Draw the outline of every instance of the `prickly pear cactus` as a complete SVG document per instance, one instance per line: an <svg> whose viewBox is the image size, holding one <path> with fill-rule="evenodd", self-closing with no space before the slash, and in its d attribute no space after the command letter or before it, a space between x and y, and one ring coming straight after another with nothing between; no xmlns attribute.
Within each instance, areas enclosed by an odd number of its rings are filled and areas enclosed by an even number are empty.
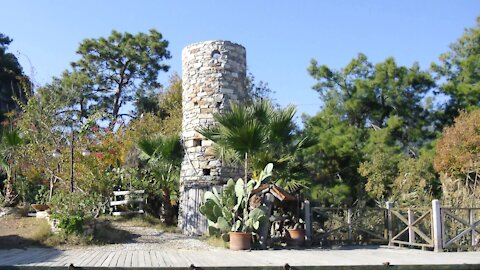
<svg viewBox="0 0 480 270"><path fill-rule="evenodd" d="M261 224L266 218L266 207L260 206L250 210L248 206L249 199L251 195L252 190L258 188L261 184L266 183L270 180L272 173L273 166L270 162L261 173L257 179L253 179L247 182L240 178L236 181L230 179L224 187L221 193L215 188L210 192L206 192L204 196L204 202L199 211L208 219L209 231L209 235L221 235L223 240L228 240L228 232L235 231L250 232L254 232L259 229Z"/></svg>

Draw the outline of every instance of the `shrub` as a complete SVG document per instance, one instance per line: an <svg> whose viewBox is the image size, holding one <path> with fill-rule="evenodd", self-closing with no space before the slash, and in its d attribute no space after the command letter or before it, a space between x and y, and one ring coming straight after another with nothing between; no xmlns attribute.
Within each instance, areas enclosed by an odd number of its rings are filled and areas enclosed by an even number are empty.
<svg viewBox="0 0 480 270"><path fill-rule="evenodd" d="M434 162L434 167L441 177L443 195L445 200L451 204L464 206L475 205L480 199L480 191L477 184L480 180L480 108L469 113L462 113L455 120L455 124L445 129L436 146L436 156Z"/></svg>
<svg viewBox="0 0 480 270"><path fill-rule="evenodd" d="M102 205L101 201L101 197L94 194L85 194L78 192L71 193L59 193L52 197L51 205L52 207L52 213L53 217L59 220L59 226L67 235L72 234L79 234L83 232L82 227L85 223L94 218L98 212L98 208Z"/></svg>

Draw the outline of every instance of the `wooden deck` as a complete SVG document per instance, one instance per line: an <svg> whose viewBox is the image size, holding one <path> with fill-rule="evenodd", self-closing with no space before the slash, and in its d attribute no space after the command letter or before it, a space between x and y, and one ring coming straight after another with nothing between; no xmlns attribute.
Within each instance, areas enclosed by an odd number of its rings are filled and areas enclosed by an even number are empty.
<svg viewBox="0 0 480 270"><path fill-rule="evenodd" d="M394 266L394 269L432 269L431 265L436 265L437 269L480 269L480 252L444 253L389 247L346 248L335 250L316 249L306 250L277 250L255 251L241 251L219 250L210 251L194 250L125 250L109 251L107 247L70 250L65 251L47 248L39 248L0 250L0 269L45 268L63 268L72 264L83 269L106 267L119 269L124 268L156 268L165 269L180 268L189 269L193 265L199 269L218 268L243 268L284 269L285 263L294 267L291 269L349 269L345 266L375 266L368 269L383 269L387 263Z"/></svg>

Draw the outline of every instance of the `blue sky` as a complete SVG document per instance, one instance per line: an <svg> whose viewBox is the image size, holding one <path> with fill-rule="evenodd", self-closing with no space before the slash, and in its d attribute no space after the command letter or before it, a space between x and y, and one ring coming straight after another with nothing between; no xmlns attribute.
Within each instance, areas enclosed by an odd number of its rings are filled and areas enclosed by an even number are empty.
<svg viewBox="0 0 480 270"><path fill-rule="evenodd" d="M376 1L284 1L280 0L272 1L251 0L241 1L168 1L84 0L80 1L40 0L3 1L0 19L0 31L14 39L9 51L17 54L27 74L32 75L39 85L49 82L52 76L56 76L69 67L69 63L77 59L75 52L80 42L86 38L108 37L112 29L129 33L146 32L152 27L161 32L170 43L169 48L173 58L166 62L171 66L171 72L181 73L181 50L188 44L205 40L222 39L242 44L247 50L247 66L257 79L265 81L275 93L274 97L280 105L295 104L299 113L316 114L321 104L317 93L310 88L315 82L308 74L306 70L312 58L333 68L341 68L360 52L365 53L373 63L379 62L390 56L396 57L397 63L409 66L417 61L423 69L427 69L432 61L436 61L441 53L448 51L448 46L462 35L465 28L474 26L476 17L480 15L480 1L465 0L459 1L415 1L411 0L397 1L380 0ZM168 81L168 73L160 77L165 85Z"/></svg>

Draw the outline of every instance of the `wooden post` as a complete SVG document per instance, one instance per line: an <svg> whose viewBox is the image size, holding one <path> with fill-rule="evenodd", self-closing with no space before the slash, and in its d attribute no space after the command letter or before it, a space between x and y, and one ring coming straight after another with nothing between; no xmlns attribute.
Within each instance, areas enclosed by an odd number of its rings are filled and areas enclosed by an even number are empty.
<svg viewBox="0 0 480 270"><path fill-rule="evenodd" d="M474 245L475 247L477 243L476 238L477 234L475 228L476 230L475 223L475 209L470 209L468 210L469 222L470 226L472 226L471 235L471 242L472 248Z"/></svg>
<svg viewBox="0 0 480 270"><path fill-rule="evenodd" d="M352 228L352 212L351 208L348 208L347 211L347 217L348 233L348 241L352 242L353 241Z"/></svg>
<svg viewBox="0 0 480 270"><path fill-rule="evenodd" d="M409 242L410 244L414 244L415 242L415 232L414 232L412 224L415 222L414 212L409 208L408 209L408 224Z"/></svg>
<svg viewBox="0 0 480 270"><path fill-rule="evenodd" d="M393 234L392 229L393 231L392 216L391 209L393 208L394 204L393 202L386 202L387 216L387 225L388 243L389 246L392 246L393 244L391 241L393 237Z"/></svg>
<svg viewBox="0 0 480 270"><path fill-rule="evenodd" d="M270 231L271 224L271 220L270 220L273 204L275 198L274 197L271 193L266 193L265 196L264 205L266 206L267 210L266 217L267 217L265 222L263 222L259 231L260 241L260 245L261 249L266 249L267 247Z"/></svg>
<svg viewBox="0 0 480 270"><path fill-rule="evenodd" d="M441 215L440 202L436 199L432 201L432 235L434 247L434 251L437 252L443 252L442 228Z"/></svg>
<svg viewBox="0 0 480 270"><path fill-rule="evenodd" d="M310 204L311 203L307 200L304 201L305 221L305 243L307 247L311 246L312 242L312 214Z"/></svg>

